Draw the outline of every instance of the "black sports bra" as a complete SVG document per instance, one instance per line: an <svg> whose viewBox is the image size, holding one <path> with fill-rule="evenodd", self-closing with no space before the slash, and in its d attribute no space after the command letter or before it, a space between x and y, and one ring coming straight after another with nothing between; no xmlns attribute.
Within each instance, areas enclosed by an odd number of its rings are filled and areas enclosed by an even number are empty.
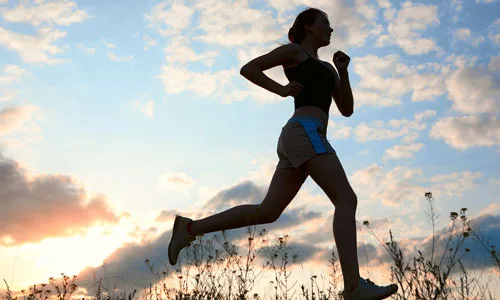
<svg viewBox="0 0 500 300"><path fill-rule="evenodd" d="M309 58L290 68L284 68L285 74L289 81L295 81L304 85L303 91L294 98L295 109L305 106L315 106L319 107L329 116L329 110L332 100L332 94L334 87L335 77L330 68L326 66L320 61L310 56L299 44L309 57Z"/></svg>

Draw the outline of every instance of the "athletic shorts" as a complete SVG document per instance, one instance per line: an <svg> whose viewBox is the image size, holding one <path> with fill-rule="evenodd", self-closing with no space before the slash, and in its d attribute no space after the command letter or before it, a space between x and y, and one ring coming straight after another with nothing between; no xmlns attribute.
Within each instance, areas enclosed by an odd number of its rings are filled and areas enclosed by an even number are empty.
<svg viewBox="0 0 500 300"><path fill-rule="evenodd" d="M326 129L320 121L314 118L305 116L301 116L299 117L292 117L283 128L278 141L277 152L279 159L277 168L289 168L293 167L297 169L304 163L311 158L324 153L336 153L326 138Z"/></svg>

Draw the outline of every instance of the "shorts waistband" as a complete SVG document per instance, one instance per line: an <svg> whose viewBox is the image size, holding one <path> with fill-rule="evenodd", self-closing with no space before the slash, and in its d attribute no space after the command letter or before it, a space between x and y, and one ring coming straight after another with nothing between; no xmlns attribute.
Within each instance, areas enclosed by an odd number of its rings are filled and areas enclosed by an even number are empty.
<svg viewBox="0 0 500 300"><path fill-rule="evenodd" d="M293 123L296 122L306 121L310 122L312 121L316 123L320 128L324 128L324 124L319 120L313 117L309 117L302 116L298 117L293 117L288 120L287 124Z"/></svg>

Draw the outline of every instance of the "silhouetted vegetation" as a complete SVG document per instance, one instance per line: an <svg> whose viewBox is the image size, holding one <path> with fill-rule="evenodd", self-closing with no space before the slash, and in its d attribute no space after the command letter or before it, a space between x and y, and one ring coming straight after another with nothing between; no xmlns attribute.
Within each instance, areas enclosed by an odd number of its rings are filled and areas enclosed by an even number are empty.
<svg viewBox="0 0 500 300"><path fill-rule="evenodd" d="M247 227L248 239L248 249L240 255L236 246L229 241L225 230L208 240L202 234L187 248L183 250L178 269L173 270L164 263L161 271L151 263L149 259L144 260L146 265L157 281L145 289L141 299L303 299L312 300L341 299L338 281L341 276L339 269L339 262L333 251L329 260L329 279L326 287L320 288L317 275L310 276L310 282L301 284L299 289L296 282L290 283L290 265L300 263L299 255L295 254L290 258L289 235L282 236L270 244L266 237L268 232L264 229L257 232L256 226ZM480 231L471 224L466 215L466 208L450 213L449 234L441 257L435 259L435 225L436 217L432 193L425 194L428 205L427 216L433 227L431 256L426 258L421 250L417 250L416 256L406 259L389 229L389 242L381 242L367 221L363 222L364 228L374 236L392 259L391 271L391 282L399 284L399 291L390 299L495 299L488 286L481 286L480 278L471 278L470 273L464 268L463 258L472 251L463 245L468 238L477 242L496 270L500 271L500 258L494 247ZM1 295L1 299L83 299L74 293L77 291L76 276L70 278L62 273L62 279L58 282L53 278L49 278L49 284L33 285L28 292L23 291L13 296L6 281L7 291L5 295ZM134 299L137 293L117 292L116 288L103 287L101 278L95 290L95 296L86 295L84 299ZM263 274L272 274L274 279L267 283L266 296L251 292ZM255 266L257 257L265 257L265 263L258 268ZM182 260L187 260L183 265Z"/></svg>

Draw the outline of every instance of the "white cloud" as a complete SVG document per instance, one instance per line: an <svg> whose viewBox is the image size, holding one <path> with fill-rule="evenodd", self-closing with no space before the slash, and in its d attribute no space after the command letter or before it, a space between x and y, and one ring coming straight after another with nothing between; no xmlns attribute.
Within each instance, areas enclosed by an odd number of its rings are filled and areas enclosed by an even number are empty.
<svg viewBox="0 0 500 300"><path fill-rule="evenodd" d="M116 56L115 54L108 52L107 55L110 60L118 62L127 61L132 61L134 57L131 54L127 56Z"/></svg>
<svg viewBox="0 0 500 300"><path fill-rule="evenodd" d="M54 55L63 51L60 48L52 43L66 36L67 33L51 28L46 27L38 28L38 32L37 36L33 36L25 34L12 32L4 28L0 27L0 44L5 46L9 49L18 52L24 62L39 64L54 64L61 63L65 60L51 57Z"/></svg>
<svg viewBox="0 0 500 300"><path fill-rule="evenodd" d="M39 110L38 106L30 105L23 106L18 106L6 107L0 110L0 136L5 135L19 128L26 122L32 118Z"/></svg>
<svg viewBox="0 0 500 300"><path fill-rule="evenodd" d="M368 3L370 1L366 0L356 0L355 3L356 11L364 17L369 20L374 19L377 17L377 9L375 5Z"/></svg>
<svg viewBox="0 0 500 300"><path fill-rule="evenodd" d="M427 110L422 112L414 114L416 120L419 121L423 121L424 119L436 116L436 111L431 110Z"/></svg>
<svg viewBox="0 0 500 300"><path fill-rule="evenodd" d="M483 175L479 173L466 172L437 175L432 177L429 183L421 168L411 168L399 166L387 171L382 167L376 164L374 164L355 172L349 179L359 199L363 199L364 204L378 205L382 204L395 207L403 207L403 215L407 211L412 211L420 209L422 196L431 189L434 197L439 198L461 196L463 192L475 188L477 185L474 181Z"/></svg>
<svg viewBox="0 0 500 300"><path fill-rule="evenodd" d="M13 100L17 95L18 94L16 90L8 89L1 89L0 92L0 103L3 102L9 102Z"/></svg>
<svg viewBox="0 0 500 300"><path fill-rule="evenodd" d="M500 19L497 19L489 26L488 31L488 36L490 40L496 47L500 47Z"/></svg>
<svg viewBox="0 0 500 300"><path fill-rule="evenodd" d="M458 12L462 11L463 7L463 0L452 0L450 4L453 7L455 7L455 10Z"/></svg>
<svg viewBox="0 0 500 300"><path fill-rule="evenodd" d="M85 47L83 43L80 43L76 46L78 46L78 48L82 49L85 53L90 54L94 54L96 51L96 49L91 47Z"/></svg>
<svg viewBox="0 0 500 300"><path fill-rule="evenodd" d="M61 1L36 1L32 4L39 4L34 6L22 4L12 9L0 8L0 13L7 22L20 22L29 23L35 26L39 26L43 23L50 25L56 24L66 26L75 23L81 23L90 17L85 11L78 9L75 2L64 0Z"/></svg>
<svg viewBox="0 0 500 300"><path fill-rule="evenodd" d="M496 71L500 71L500 55L492 57L491 56L488 66L489 71L492 72Z"/></svg>
<svg viewBox="0 0 500 300"><path fill-rule="evenodd" d="M480 116L465 116L463 117L449 117L439 120L432 128L430 132L430 137L436 139L443 139L446 143L455 148L462 150L473 147L482 146L492 146L500 144L500 123L495 116L488 117Z"/></svg>
<svg viewBox="0 0 500 300"><path fill-rule="evenodd" d="M392 159L396 159L394 160L405 158L415 158L413 154L417 152L422 149L424 145L421 143L411 143L413 144L403 145L396 145L390 148L385 151L385 158Z"/></svg>
<svg viewBox="0 0 500 300"><path fill-rule="evenodd" d="M359 83L353 89L353 94L356 100L355 106L367 105L386 106L393 106L401 103L401 97L408 93L412 93L411 101L420 101L431 100L435 97L443 94L446 92L443 75L448 72L444 65L433 63L426 63L418 65L407 65L402 62L400 57L396 55L387 55L383 57L372 55L367 56L354 59L354 70L360 77Z"/></svg>
<svg viewBox="0 0 500 300"><path fill-rule="evenodd" d="M183 29L187 28L190 24L192 15L193 15L195 10L179 2L164 1L155 5L150 12L151 13L145 15L145 19L150 23L147 27L157 29L163 36L170 36L180 34ZM172 4L167 8L168 3ZM167 29L162 28L166 25Z"/></svg>
<svg viewBox="0 0 500 300"><path fill-rule="evenodd" d="M453 109L461 112L470 114L485 113L496 113L500 112L500 77L498 73L490 72L486 67L482 66L463 66L456 70L446 81L446 86L449 98L453 103Z"/></svg>
<svg viewBox="0 0 500 300"><path fill-rule="evenodd" d="M423 38L421 34L417 31L426 31L430 26L439 24L439 19L437 13L437 6L433 5L423 5L419 4L415 5L412 2L406 1L402 5L395 18L387 27L389 35L383 35L384 42L380 41L376 45L385 45L389 41L399 46L407 53L413 55L428 53L437 49L437 46L434 40L427 38Z"/></svg>
<svg viewBox="0 0 500 300"><path fill-rule="evenodd" d="M453 31L453 35L454 39L459 41L463 41L475 47L477 47L486 40L483 36L477 36L476 34L472 34L469 28L460 28Z"/></svg>
<svg viewBox="0 0 500 300"><path fill-rule="evenodd" d="M405 137L405 142L413 142L418 136L420 131L426 128L425 119L436 115L436 112L428 110L414 115L415 119L413 122L405 119L399 120L393 119L386 122L380 120L367 123L362 122L355 127L351 127L339 125L328 125L336 129L329 132L332 132L327 134L333 136L334 139L348 138L351 134L354 134L357 141L362 143L375 140L383 140L394 139L400 137Z"/></svg>
<svg viewBox="0 0 500 300"><path fill-rule="evenodd" d="M135 107L139 109L139 111L143 113L146 117L151 118L153 118L154 112L154 101L150 100L142 104L140 101L136 101L135 103Z"/></svg>
<svg viewBox="0 0 500 300"><path fill-rule="evenodd" d="M116 49L117 47L115 44L107 42L104 42L105 46L108 48L112 48Z"/></svg>
<svg viewBox="0 0 500 300"><path fill-rule="evenodd" d="M211 68L215 62L215 58L218 56L218 52L212 51L207 51L199 54L195 52L191 47L191 43L188 37L180 35L171 39L169 44L164 48L165 56L165 60L166 64L171 65L176 64L176 65L199 61L200 62Z"/></svg>
<svg viewBox="0 0 500 300"><path fill-rule="evenodd" d="M159 177L158 182L160 189L167 191L176 191L186 193L194 186L194 180L186 174L182 172L172 172L163 174Z"/></svg>
<svg viewBox="0 0 500 300"><path fill-rule="evenodd" d="M148 49L157 45L157 40L152 39L149 35L144 35L143 40L145 43L144 50L147 51Z"/></svg>
<svg viewBox="0 0 500 300"><path fill-rule="evenodd" d="M2 74L0 74L0 85L5 84L7 85L12 83L16 81L19 81L22 76L27 73L27 71L19 66L15 65L7 64L9 65L4 65L2 72Z"/></svg>
<svg viewBox="0 0 500 300"><path fill-rule="evenodd" d="M456 29L453 33L453 34L455 37L456 38L463 41L467 40L471 35L471 33L470 29L466 28L459 28L461 29Z"/></svg>
<svg viewBox="0 0 500 300"><path fill-rule="evenodd" d="M384 169L376 164L374 164L362 170L356 171L349 179L359 199L363 199L363 204L394 206L400 205L404 202L415 202L419 201L424 193L424 188L412 182L416 180L418 175L422 175L422 169L412 169L404 167L397 167L385 173Z"/></svg>
<svg viewBox="0 0 500 300"><path fill-rule="evenodd" d="M465 172L446 174L437 175L430 178L430 180L433 184L433 189L441 190L443 192L449 197L458 196L462 196L462 193L468 190L472 190L474 188L478 186L474 181L482 177L482 172L471 172L465 171Z"/></svg>

